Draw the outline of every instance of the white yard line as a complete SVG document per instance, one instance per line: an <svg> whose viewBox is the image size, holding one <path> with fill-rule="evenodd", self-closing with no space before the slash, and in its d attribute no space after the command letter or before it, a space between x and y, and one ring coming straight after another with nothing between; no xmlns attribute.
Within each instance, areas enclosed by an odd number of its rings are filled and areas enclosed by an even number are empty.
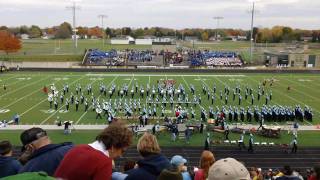
<svg viewBox="0 0 320 180"><path fill-rule="evenodd" d="M27 110L21 114L20 115L21 118L22 116L30 111L39 105L47 100L47 98L45 98L45 99L41 101ZM70 85L72 85L80 80L84 78L85 77L82 77L78 79L77 80L72 82ZM60 90L62 90L61 88Z"/></svg>
<svg viewBox="0 0 320 180"><path fill-rule="evenodd" d="M87 110L86 112L84 112L81 116L76 122L75 124L77 125L88 112ZM106 88L106 89L110 89L109 88L112 84L118 77L117 75L108 85ZM100 98L101 94L100 94L97 99ZM90 109L92 106L92 105L88 108Z"/></svg>
<svg viewBox="0 0 320 180"><path fill-rule="evenodd" d="M0 97L0 98L9 94L11 94L20 90L24 88L32 85L44 80L48 78L49 77L45 78L44 78L34 82L30 84L28 84L17 89L13 91L11 91L1 96Z"/></svg>
<svg viewBox="0 0 320 180"><path fill-rule="evenodd" d="M178 76L191 77L195 77L199 76L204 77L246 77L246 75L237 75L219 74L215 75L211 74L204 75L206 74L167 74L169 75L165 74L165 77L166 76ZM116 76L125 77L131 74L86 74L86 76ZM163 77L164 75L164 74L142 74L138 73L140 74L134 74L135 77L145 77L149 76L156 77Z"/></svg>
<svg viewBox="0 0 320 180"><path fill-rule="evenodd" d="M300 101L295 99L290 96L289 96L285 93L283 93L280 91L276 89L271 89L278 92L280 93L278 94L281 94L287 97L300 104L309 106L310 108L311 106L308 105ZM253 79L248 76L248 78L254 81L259 83L259 82ZM320 111L316 109L315 110L312 106L313 111L314 110L319 113L320 113ZM279 105L280 104L276 103L277 104Z"/></svg>
<svg viewBox="0 0 320 180"><path fill-rule="evenodd" d="M189 85L183 76L181 76L183 80L188 88L188 91L190 91L190 86ZM205 108L200 104L198 105L202 108Z"/></svg>
<svg viewBox="0 0 320 180"><path fill-rule="evenodd" d="M293 91L297 91L297 92L306 96L308 96L312 98L316 99L320 101L320 98L315 97L301 91L296 90L298 89L292 88ZM297 82L286 79L285 80L290 82L293 83L298 84L300 86ZM307 88L314 90L314 89L311 88L307 86L303 85L301 85L302 87Z"/></svg>
<svg viewBox="0 0 320 180"><path fill-rule="evenodd" d="M1 108L3 109L11 106L12 105L13 105L18 102L25 98L30 96L40 91L40 89L38 89L34 91L33 92L28 94L29 95L24 96L13 102ZM46 78L47 79L50 77Z"/></svg>
<svg viewBox="0 0 320 180"><path fill-rule="evenodd" d="M7 81L14 78L18 77L18 75L12 75L12 77L4 79L0 79L3 81L0 81L1 82ZM1 77L1 76L0 75L0 77ZM11 84L10 83L10 85L11 85Z"/></svg>
<svg viewBox="0 0 320 180"><path fill-rule="evenodd" d="M61 105L61 106L58 110L53 113L47 118L40 123L41 126L43 124L47 121L58 112L63 108L65 107L65 103L64 105ZM91 85L98 80L95 80L91 83L89 84Z"/></svg>

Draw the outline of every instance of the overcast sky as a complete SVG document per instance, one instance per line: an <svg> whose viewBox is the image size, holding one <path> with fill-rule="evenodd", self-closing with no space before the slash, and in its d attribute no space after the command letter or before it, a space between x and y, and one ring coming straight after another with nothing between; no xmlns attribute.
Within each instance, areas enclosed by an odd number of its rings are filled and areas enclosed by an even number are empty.
<svg viewBox="0 0 320 180"><path fill-rule="evenodd" d="M224 17L220 24L220 28L236 28L249 29L251 20L249 11L252 7L252 3L248 0L82 0L76 2L80 8L77 12L77 26L90 26L102 25L98 18L98 14L105 14L109 16L105 21L106 26L113 27L122 27L127 26L136 28L139 27L151 27L156 26L182 29L183 28L216 28L217 24L213 17L218 16ZM12 26L29 25L35 24L44 27L48 27L59 24L65 21L72 23L72 12L65 7L72 5L72 0L0 0L0 25ZM311 29L320 29L320 0L261 0L256 3L257 13L255 19L255 26L262 27L271 27L275 25L284 25L296 28Z"/></svg>

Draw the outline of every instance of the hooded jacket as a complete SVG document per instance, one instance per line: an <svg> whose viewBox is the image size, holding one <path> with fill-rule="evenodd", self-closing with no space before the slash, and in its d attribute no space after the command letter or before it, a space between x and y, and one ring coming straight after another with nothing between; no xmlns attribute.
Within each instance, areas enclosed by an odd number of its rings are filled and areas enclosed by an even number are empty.
<svg viewBox="0 0 320 180"><path fill-rule="evenodd" d="M42 171L46 172L49 176L52 176L67 152L73 147L72 143L64 143L60 144L50 144L40 148L33 153L29 161L20 169L19 173L28 172L37 172Z"/></svg>
<svg viewBox="0 0 320 180"><path fill-rule="evenodd" d="M0 178L17 174L22 166L21 166L20 162L15 159L11 157L0 156Z"/></svg>
<svg viewBox="0 0 320 180"><path fill-rule="evenodd" d="M157 178L164 169L170 168L170 163L168 159L163 155L161 154L157 154L159 155L155 155L149 156L137 162L138 166L138 168L130 170L126 172L128 175L126 179L127 180L140 180L144 179L151 180L156 180Z"/></svg>

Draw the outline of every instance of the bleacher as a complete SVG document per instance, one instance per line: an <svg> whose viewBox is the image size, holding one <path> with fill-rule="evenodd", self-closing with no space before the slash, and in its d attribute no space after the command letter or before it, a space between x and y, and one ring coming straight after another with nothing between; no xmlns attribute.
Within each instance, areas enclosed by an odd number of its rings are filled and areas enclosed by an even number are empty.
<svg viewBox="0 0 320 180"><path fill-rule="evenodd" d="M198 51L200 52L189 53L189 60L191 61L191 65L194 66L199 66L203 65L210 66L242 66L243 64L237 53L233 52L210 51L209 51Z"/></svg>

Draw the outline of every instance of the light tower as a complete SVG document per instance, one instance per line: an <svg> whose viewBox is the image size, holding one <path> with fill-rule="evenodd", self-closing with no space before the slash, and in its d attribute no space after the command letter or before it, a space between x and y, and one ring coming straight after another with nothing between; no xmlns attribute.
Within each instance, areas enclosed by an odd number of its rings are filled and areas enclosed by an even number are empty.
<svg viewBox="0 0 320 180"><path fill-rule="evenodd" d="M67 9L72 11L73 19L73 28L72 26L73 30L72 28L73 34L73 38L72 38L74 42L74 47L75 53L78 46L77 37L76 21L76 10L78 10L81 8L77 6L76 3L81 1L77 0L72 0L72 4L74 5L66 7Z"/></svg>
<svg viewBox="0 0 320 180"><path fill-rule="evenodd" d="M224 19L224 17L217 16L212 18L217 21L216 35L215 36L217 41L218 39L218 31L220 23L220 20Z"/></svg>
<svg viewBox="0 0 320 180"><path fill-rule="evenodd" d="M105 40L104 24L104 18L107 18L109 16L102 14L98 15L98 18L101 19L101 23L102 37L102 48L104 48Z"/></svg>
<svg viewBox="0 0 320 180"><path fill-rule="evenodd" d="M255 3L259 1L260 0L250 0L250 2L252 2L251 18L251 25L250 40L250 62L252 62L253 58L254 43L253 42L254 38L253 40L253 31L254 23L255 7Z"/></svg>

